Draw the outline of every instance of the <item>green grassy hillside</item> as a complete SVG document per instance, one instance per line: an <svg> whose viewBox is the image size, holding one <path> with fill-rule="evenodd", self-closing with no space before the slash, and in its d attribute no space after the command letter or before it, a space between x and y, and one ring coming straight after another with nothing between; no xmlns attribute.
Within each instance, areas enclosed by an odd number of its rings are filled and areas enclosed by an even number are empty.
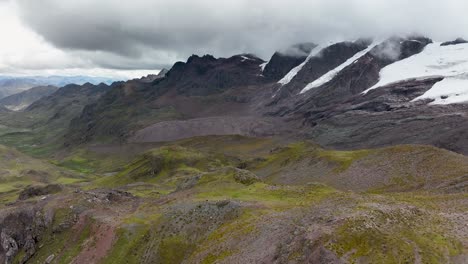
<svg viewBox="0 0 468 264"><path fill-rule="evenodd" d="M51 174L44 183L69 181L62 178L61 171L68 167L89 175L109 171L80 184L80 189L51 194L45 200L33 199L14 202L4 213L10 219L21 216L14 213L24 210L37 210L32 229L38 233L36 251L32 254L22 246L15 256L16 261L27 259L29 263L42 263L51 258L57 263L343 263L462 263L467 253L466 204L466 157L433 147L415 145L352 151L327 150L310 142L289 142L272 139L259 139L236 136L202 137L149 146L135 145L122 147L96 146L74 152L69 156L53 162L60 165L60 169L48 163L29 158L13 150L2 148L3 166L10 167L11 176L5 178L6 183L18 182L12 175L21 174L22 169L15 160L27 162L39 171L46 170ZM27 176L21 180L33 184L42 184ZM0 225L13 225L0 219ZM121 157L114 163L110 162L116 157Z"/></svg>

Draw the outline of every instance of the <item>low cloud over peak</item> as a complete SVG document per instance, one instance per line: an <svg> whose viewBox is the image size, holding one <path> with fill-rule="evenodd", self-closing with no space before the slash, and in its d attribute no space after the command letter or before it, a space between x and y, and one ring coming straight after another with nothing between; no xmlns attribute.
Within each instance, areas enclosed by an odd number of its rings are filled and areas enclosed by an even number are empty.
<svg viewBox="0 0 468 264"><path fill-rule="evenodd" d="M192 54L213 54L217 56L227 56L238 53L255 53L266 60L275 50L284 50L291 44L302 42L320 43L333 39L354 39L360 37L379 36L417 32L436 39L444 40L467 36L468 20L464 13L468 10L468 2L461 0L413 0L346 0L237 0L233 1L205 0L192 1L188 0L135 0L131 1L103 0L98 1L92 0L9 0L15 3L16 10L23 24L57 48L95 65L108 68L133 69L150 69L169 65Z"/></svg>

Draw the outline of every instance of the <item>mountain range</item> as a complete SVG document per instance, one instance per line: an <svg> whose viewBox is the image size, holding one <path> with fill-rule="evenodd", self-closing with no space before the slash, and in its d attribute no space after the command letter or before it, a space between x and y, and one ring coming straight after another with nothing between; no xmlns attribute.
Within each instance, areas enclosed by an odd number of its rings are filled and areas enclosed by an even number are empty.
<svg viewBox="0 0 468 264"><path fill-rule="evenodd" d="M48 85L60 87L64 86L68 84L77 84L82 85L86 83L91 83L96 84L103 83L110 84L116 79L102 77L80 76L13 76L0 76L0 99L5 97L11 95L24 91L37 86L48 86Z"/></svg>
<svg viewBox="0 0 468 264"><path fill-rule="evenodd" d="M36 95L37 89L0 100L0 135L1 193L0 222L1 234L0 261L8 263L465 263L468 255L468 216L467 212L468 166L468 43L461 39L439 43L422 36L395 37L383 39L366 39L328 43L303 43L275 53L268 61L247 53L221 59L210 55L192 55L184 62L177 62L167 71L133 80L95 84L89 83L50 87Z"/></svg>

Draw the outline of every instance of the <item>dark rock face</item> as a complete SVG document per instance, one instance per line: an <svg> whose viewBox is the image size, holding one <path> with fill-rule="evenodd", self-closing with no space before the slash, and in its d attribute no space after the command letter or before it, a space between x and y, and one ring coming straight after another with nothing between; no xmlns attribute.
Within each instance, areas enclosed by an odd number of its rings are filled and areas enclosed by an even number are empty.
<svg viewBox="0 0 468 264"><path fill-rule="evenodd" d="M284 52L276 52L265 67L263 74L265 77L274 81L277 81L284 77L288 72L306 60L306 59L310 53L317 45L312 43L307 43L303 44L298 44L292 47L288 50Z"/></svg>
<svg viewBox="0 0 468 264"><path fill-rule="evenodd" d="M457 39L453 41L444 42L440 45L443 46L455 45L468 43L468 41L462 38L457 38Z"/></svg>

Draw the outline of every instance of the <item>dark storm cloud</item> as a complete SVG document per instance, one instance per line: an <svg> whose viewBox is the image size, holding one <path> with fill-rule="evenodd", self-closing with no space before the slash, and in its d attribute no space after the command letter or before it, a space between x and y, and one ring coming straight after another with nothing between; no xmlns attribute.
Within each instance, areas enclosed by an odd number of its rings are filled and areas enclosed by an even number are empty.
<svg viewBox="0 0 468 264"><path fill-rule="evenodd" d="M101 66L120 68L152 68L170 64L179 59L183 59L193 53L201 54L210 53L219 56L228 56L235 53L252 52L266 59L275 51L297 42L322 42L328 40L418 32L435 38L446 39L458 37L468 37L468 18L463 14L468 8L468 2L461 0L392 0L237 0L134 0L130 1L114 0L15 0L23 22L55 46L78 54Z"/></svg>

